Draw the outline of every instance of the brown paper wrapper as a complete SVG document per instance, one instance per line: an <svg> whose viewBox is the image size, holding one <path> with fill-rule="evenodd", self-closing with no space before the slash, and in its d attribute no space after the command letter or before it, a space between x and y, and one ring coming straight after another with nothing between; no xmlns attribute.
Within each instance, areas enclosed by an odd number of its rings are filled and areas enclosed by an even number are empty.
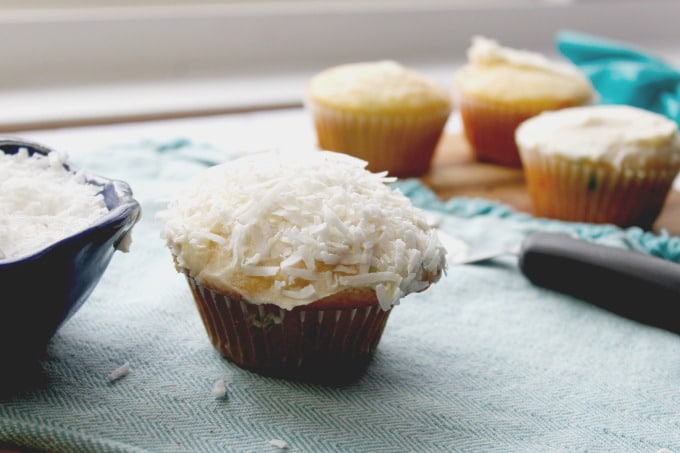
<svg viewBox="0 0 680 453"><path fill-rule="evenodd" d="M384 115L343 112L310 102L306 105L313 118L319 148L349 154L368 162L367 169L373 172L387 171L391 177L411 177L423 175L429 171L435 150L450 114L449 109L428 113L405 113L401 115Z"/></svg>
<svg viewBox="0 0 680 453"><path fill-rule="evenodd" d="M209 338L216 350L226 358L243 368L269 375L319 381L342 381L354 378L363 371L373 354L381 337L390 312L382 310L377 304L366 304L352 307L341 304L328 307L316 304L285 310L273 304L254 304L236 295L227 295L216 292L202 285L187 274L187 279L199 312Z"/></svg>
<svg viewBox="0 0 680 453"><path fill-rule="evenodd" d="M536 151L523 151L524 170L534 215L568 221L615 224L622 227L639 226L646 229L650 228L660 213L678 171L678 165L670 165L663 163L653 163L637 168L616 168L606 163L584 160L576 161L560 156L543 155Z"/></svg>
<svg viewBox="0 0 680 453"><path fill-rule="evenodd" d="M498 103L475 99L461 94L459 101L459 107L465 136L472 148L478 161L516 168L521 168L522 164L515 140L515 129L524 121L544 111L558 109L573 106L567 102L541 101L519 103L513 105Z"/></svg>

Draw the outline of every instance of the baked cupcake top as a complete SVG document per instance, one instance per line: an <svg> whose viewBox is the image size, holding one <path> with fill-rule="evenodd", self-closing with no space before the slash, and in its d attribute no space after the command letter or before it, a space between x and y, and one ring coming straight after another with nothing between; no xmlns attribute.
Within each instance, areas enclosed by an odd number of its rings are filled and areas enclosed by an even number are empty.
<svg viewBox="0 0 680 453"><path fill-rule="evenodd" d="M379 61L345 64L327 69L314 76L308 83L307 90L308 99L324 106L346 111L385 114L401 114L407 112L448 112L451 108L451 97L447 90L422 74L393 61Z"/></svg>
<svg viewBox="0 0 680 453"><path fill-rule="evenodd" d="M445 269L445 251L440 243L435 229L429 226L423 212L413 206L407 197L386 185L393 179L366 170L364 161L339 153L327 151L313 151L303 155L278 152L260 153L241 158L210 168L189 182L159 217L165 222L161 234L171 251L178 269L196 278L201 284L219 292L238 292L252 303L272 303L288 310L346 290L370 288L374 292L382 308L387 309L409 293L421 291L437 280Z"/></svg>
<svg viewBox="0 0 680 453"><path fill-rule="evenodd" d="M569 158L608 162L614 165L638 165L648 161L675 163L680 162L680 141L677 124L664 116L635 107L620 105L599 105L593 106L575 107L542 113L523 122L516 131L516 142L520 148L544 153L561 155Z"/></svg>
<svg viewBox="0 0 680 453"><path fill-rule="evenodd" d="M571 63L553 61L538 53L524 50L519 50L500 46L496 41L481 37L474 37L468 52L468 63L455 73L454 84L457 90L477 98L498 102L527 102L537 99L559 101L569 101L569 105L588 103L594 95L594 91L589 81Z"/></svg>

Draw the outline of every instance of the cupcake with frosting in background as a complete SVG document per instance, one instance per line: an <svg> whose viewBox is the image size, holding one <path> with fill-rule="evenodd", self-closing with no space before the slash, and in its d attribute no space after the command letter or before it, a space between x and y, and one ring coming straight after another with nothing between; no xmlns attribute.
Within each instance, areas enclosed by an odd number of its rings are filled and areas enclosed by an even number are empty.
<svg viewBox="0 0 680 453"><path fill-rule="evenodd" d="M664 116L635 107L620 105L600 105L571 108L543 113L524 122L518 127L516 135L534 215L577 222L610 223L624 227L634 225L649 229L661 211L680 168L680 141L677 124Z"/></svg>
<svg viewBox="0 0 680 453"><path fill-rule="evenodd" d="M553 61L538 53L500 46L496 41L482 37L474 37L468 52L468 62L454 74L453 88L454 96L459 107L465 136L471 146L478 161L516 168L522 167L514 137L515 129L523 121L544 111L591 104L594 99L594 91L588 79L580 73L576 67L567 62Z"/></svg>
<svg viewBox="0 0 680 453"><path fill-rule="evenodd" d="M406 295L426 290L446 270L445 251L423 212L413 206L408 198L388 185L394 179L365 170L366 162L341 153L314 150L298 155L280 152L265 152L244 157L210 168L192 180L158 217L164 221L162 233L178 271L185 275L207 333L216 350L239 366L265 374L315 380L341 380L362 370L376 349L391 310Z"/></svg>
<svg viewBox="0 0 680 453"><path fill-rule="evenodd" d="M345 153L367 161L369 171L387 171L390 176L401 177L419 176L428 172L435 151L452 109L452 102L450 92L423 74L393 61L377 61L345 64L326 69L312 77L307 85L305 104L312 117L319 148Z"/></svg>

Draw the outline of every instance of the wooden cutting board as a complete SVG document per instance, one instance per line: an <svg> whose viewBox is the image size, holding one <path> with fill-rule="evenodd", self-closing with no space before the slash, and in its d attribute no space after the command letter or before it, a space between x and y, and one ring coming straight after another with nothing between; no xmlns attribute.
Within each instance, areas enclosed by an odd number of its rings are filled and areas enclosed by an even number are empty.
<svg viewBox="0 0 680 453"><path fill-rule="evenodd" d="M509 205L522 212L531 213L531 203L525 185L522 170L503 167L490 164L476 162L471 149L463 136L458 134L450 134L443 137L435 154L431 171L421 179L427 185L443 200L456 196L480 197L502 202ZM672 190L667 199L663 210L652 228L657 233L664 229L671 235L680 236L680 191Z"/></svg>

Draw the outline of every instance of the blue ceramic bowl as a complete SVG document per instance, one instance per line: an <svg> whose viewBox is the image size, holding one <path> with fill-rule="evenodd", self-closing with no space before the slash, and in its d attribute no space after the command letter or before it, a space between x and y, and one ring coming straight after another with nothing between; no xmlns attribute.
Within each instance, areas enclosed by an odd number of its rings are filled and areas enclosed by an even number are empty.
<svg viewBox="0 0 680 453"><path fill-rule="evenodd" d="M88 228L73 235L64 238L30 255L0 261L0 360L13 359L32 359L39 356L58 329L83 305L98 283L118 246L141 216L140 204L132 197L131 187L124 182L86 174L87 183L98 187L110 212ZM15 154L23 147L31 154L48 154L51 150L38 144L16 140L0 140L0 150L6 154ZM67 163L64 167L70 171L76 170Z"/></svg>

